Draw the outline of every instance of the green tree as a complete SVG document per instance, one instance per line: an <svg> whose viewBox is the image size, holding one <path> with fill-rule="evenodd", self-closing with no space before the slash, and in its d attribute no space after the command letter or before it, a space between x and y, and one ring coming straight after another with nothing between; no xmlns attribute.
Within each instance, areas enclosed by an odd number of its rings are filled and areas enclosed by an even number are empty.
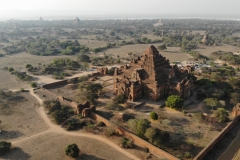
<svg viewBox="0 0 240 160"><path fill-rule="evenodd" d="M126 102L127 101L125 95L121 94L119 95L117 95L113 100L113 102L118 104L121 103L122 104Z"/></svg>
<svg viewBox="0 0 240 160"><path fill-rule="evenodd" d="M137 123L137 135L140 135L138 136L143 137L144 134L146 130L150 125L150 122L146 119L139 119Z"/></svg>
<svg viewBox="0 0 240 160"><path fill-rule="evenodd" d="M32 82L30 83L32 88L36 88L37 87L37 83L36 82Z"/></svg>
<svg viewBox="0 0 240 160"><path fill-rule="evenodd" d="M30 64L26 64L26 68L32 67L32 65Z"/></svg>
<svg viewBox="0 0 240 160"><path fill-rule="evenodd" d="M234 105L234 106L238 104L240 101L240 94L235 92L233 94L232 92L230 97L231 97L230 99L230 103Z"/></svg>
<svg viewBox="0 0 240 160"><path fill-rule="evenodd" d="M115 36L115 34L112 30L110 33L111 36Z"/></svg>
<svg viewBox="0 0 240 160"><path fill-rule="evenodd" d="M163 131L161 131L160 134L160 138L162 142L169 142L170 138L170 136L169 132Z"/></svg>
<svg viewBox="0 0 240 160"><path fill-rule="evenodd" d="M236 88L240 87L240 81L237 79L233 77L232 76L229 80L230 85L234 88Z"/></svg>
<svg viewBox="0 0 240 160"><path fill-rule="evenodd" d="M226 109L222 108L218 108L215 112L214 110L214 115L218 120L219 122L223 123L227 121L228 119L228 115L229 115Z"/></svg>
<svg viewBox="0 0 240 160"><path fill-rule="evenodd" d="M205 102L207 106L212 107L212 111L214 107L215 108L219 106L219 102L218 99L214 98L207 98L203 101Z"/></svg>
<svg viewBox="0 0 240 160"><path fill-rule="evenodd" d="M153 120L157 120L158 118L158 114L154 112L150 112L150 116Z"/></svg>
<svg viewBox="0 0 240 160"><path fill-rule="evenodd" d="M157 48L162 51L163 50L167 49L166 45L164 44L160 45L157 47Z"/></svg>
<svg viewBox="0 0 240 160"><path fill-rule="evenodd" d="M129 139L124 137L122 140L121 145L122 148L134 148L134 144L132 140Z"/></svg>
<svg viewBox="0 0 240 160"><path fill-rule="evenodd" d="M166 106L173 108L181 108L183 106L184 102L184 101L180 96L174 95L172 95L168 97L166 102Z"/></svg>
<svg viewBox="0 0 240 160"><path fill-rule="evenodd" d="M84 62L82 66L83 68L83 69L87 70L89 68L89 64L86 62Z"/></svg>
<svg viewBox="0 0 240 160"><path fill-rule="evenodd" d="M75 144L72 144L68 145L65 149L65 154L73 158L78 158L80 151L77 145Z"/></svg>
<svg viewBox="0 0 240 160"><path fill-rule="evenodd" d="M78 62L90 62L90 57L86 55L82 54L84 55L80 54L82 55L78 55Z"/></svg>
<svg viewBox="0 0 240 160"><path fill-rule="evenodd" d="M1 141L0 142L0 155L2 155L9 151L11 146L11 142Z"/></svg>
<svg viewBox="0 0 240 160"><path fill-rule="evenodd" d="M149 128L150 124L150 122L146 119L130 119L128 122L128 124L131 130L137 134L138 136L143 137L145 132L146 132L146 129Z"/></svg>
<svg viewBox="0 0 240 160"><path fill-rule="evenodd" d="M155 139L157 135L157 129L152 127L148 128L147 128L145 133L144 136L148 139L150 143L154 143L153 142Z"/></svg>
<svg viewBox="0 0 240 160"><path fill-rule="evenodd" d="M14 68L12 67L8 67L8 71L10 72L14 71Z"/></svg>

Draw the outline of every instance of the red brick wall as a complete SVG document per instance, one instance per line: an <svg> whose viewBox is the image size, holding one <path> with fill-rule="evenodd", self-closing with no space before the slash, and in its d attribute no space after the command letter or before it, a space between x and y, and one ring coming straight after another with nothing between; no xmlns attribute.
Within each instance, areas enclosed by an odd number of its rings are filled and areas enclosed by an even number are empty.
<svg viewBox="0 0 240 160"><path fill-rule="evenodd" d="M225 134L229 132L239 120L240 116L236 116L238 117L235 117L233 121L226 126L219 134L215 139L210 142L211 143L207 145L194 159L195 160L201 160L207 155L209 151L213 149L217 142L219 142L225 135Z"/></svg>
<svg viewBox="0 0 240 160"><path fill-rule="evenodd" d="M42 88L48 89L54 87L58 86L59 85L63 85L68 83L68 80L62 80L60 81L59 81L47 84L43 85L42 84Z"/></svg>
<svg viewBox="0 0 240 160"><path fill-rule="evenodd" d="M162 150L146 141L135 135L126 129L119 126L115 124L114 125L116 126L116 130L121 134L124 135L129 138L133 140L134 143L142 147L150 149L149 150L149 152L159 157L164 157L170 160L179 160L179 159L168 153ZM104 122L106 125L107 126L111 126L112 124L113 123L104 118L99 115L92 112L92 118L96 119L95 120Z"/></svg>

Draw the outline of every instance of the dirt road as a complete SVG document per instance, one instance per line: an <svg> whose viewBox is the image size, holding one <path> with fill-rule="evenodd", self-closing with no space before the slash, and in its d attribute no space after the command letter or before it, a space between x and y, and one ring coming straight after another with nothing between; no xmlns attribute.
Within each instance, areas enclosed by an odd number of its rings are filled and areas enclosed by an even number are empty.
<svg viewBox="0 0 240 160"><path fill-rule="evenodd" d="M26 140L39 136L48 132L60 133L61 134L73 136L77 136L90 138L98 140L106 144L119 151L123 154L127 156L132 159L136 160L140 159L135 156L124 150L114 143L103 137L98 135L94 135L90 133L71 132L69 132L60 127L60 126L53 123L51 121L46 114L43 107L42 106L37 109L38 114L42 117L42 118L47 125L48 125L49 129L45 131L29 137L22 139L21 140L12 142L14 144L25 141ZM36 98L40 104L44 101L35 94L34 93L33 89L30 89L30 94Z"/></svg>

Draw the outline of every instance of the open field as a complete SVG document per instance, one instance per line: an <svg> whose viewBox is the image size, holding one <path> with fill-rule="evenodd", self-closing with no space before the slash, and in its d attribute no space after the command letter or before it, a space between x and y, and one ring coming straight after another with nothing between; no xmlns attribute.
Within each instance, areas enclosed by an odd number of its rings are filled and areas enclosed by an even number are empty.
<svg viewBox="0 0 240 160"><path fill-rule="evenodd" d="M108 42L104 41L92 40L88 39L90 40L84 39L79 39L78 41L81 45L85 45L90 48L94 49L95 48L102 47L106 46Z"/></svg>
<svg viewBox="0 0 240 160"><path fill-rule="evenodd" d="M127 53L132 52L135 54L142 53L151 45L149 44L136 44L132 45L127 45L109 49L103 52L100 52L96 54L92 54L92 56L104 56L104 52L106 55L110 55L117 56L131 58ZM167 47L167 50L163 51L160 51L160 55L161 54L165 57L171 61L169 62L176 61L181 61L186 60L190 58L187 54L180 51L180 47ZM157 43L153 45L155 46L156 47L163 43Z"/></svg>
<svg viewBox="0 0 240 160"><path fill-rule="evenodd" d="M135 156L125 151L115 144L101 136L89 133L79 132L70 132L66 131L58 125L52 123L44 111L42 107L38 108L28 108L26 112L24 106L16 106L15 111L21 116L15 115L15 119L10 117L8 120L5 116L3 119L2 124L11 126L11 124L22 125L14 128L22 128L22 134L14 130L14 133L4 135L5 130L11 130L3 125L3 131L0 133L4 138L0 140L6 140L12 142L12 148L10 152L0 157L0 159L17 159L21 160L30 159L72 159L66 156L65 157L64 149L68 144L75 143L78 145L81 151L81 159L91 160L94 159L113 159L118 160L125 159L129 159L128 157L135 157ZM37 98L38 102L43 102L38 96L33 93L33 89L25 96L32 98L32 101L28 100L30 102L35 102L34 97ZM40 127L45 126L44 130L41 131L34 128ZM29 115L20 114L20 111L21 111ZM22 105L31 106L25 103L21 103ZM35 97L30 96L29 93L34 96ZM42 121L38 121L37 117ZM16 139L21 136L21 139ZM12 111L8 109L7 111ZM34 132L36 130L39 132ZM2 112L4 111L2 108Z"/></svg>
<svg viewBox="0 0 240 160"><path fill-rule="evenodd" d="M0 134L0 140L15 141L21 140L22 139L39 133L44 131L48 129L47 125L44 122L38 114L36 110L39 106L38 103L35 98L31 96L28 92L21 92L19 93L12 93L12 96L8 96L8 98L1 98L0 109L0 120L3 122L0 124L0 128L2 131Z"/></svg>
<svg viewBox="0 0 240 160"><path fill-rule="evenodd" d="M13 89L28 88L30 87L29 82L25 82L20 80L15 76L11 75L11 73L2 69L6 66L9 67L13 67L14 69L21 70L25 70L26 63L27 64L31 64L35 66L38 66L39 63L41 63L41 65L45 65L51 63L52 60L58 58L68 58L76 60L76 56L62 56L64 55L56 56L38 56L32 55L24 52L18 54L8 55L0 58L0 90L1 88L6 89Z"/></svg>
<svg viewBox="0 0 240 160"><path fill-rule="evenodd" d="M148 39L155 40L161 40L162 38L158 36L150 34L142 34L142 37L147 37Z"/></svg>
<svg viewBox="0 0 240 160"><path fill-rule="evenodd" d="M199 53L207 57L210 57L212 52L219 51L219 50L228 52L232 52L235 53L240 52L240 48L235 46L229 45L223 45L221 46L200 46L199 49L195 49L195 51L199 51Z"/></svg>
<svg viewBox="0 0 240 160"><path fill-rule="evenodd" d="M79 146L81 156L80 160L102 160L106 159L117 160L129 160L131 159L122 154L118 151L102 142L94 139L83 137L65 135L51 132L47 132L43 134L32 138L25 141L13 144L13 149L7 154L1 157L0 158L8 159L21 160L31 159L34 160L50 159L61 160L69 160L73 159L67 156L66 156L64 151L65 147L69 144L75 143Z"/></svg>

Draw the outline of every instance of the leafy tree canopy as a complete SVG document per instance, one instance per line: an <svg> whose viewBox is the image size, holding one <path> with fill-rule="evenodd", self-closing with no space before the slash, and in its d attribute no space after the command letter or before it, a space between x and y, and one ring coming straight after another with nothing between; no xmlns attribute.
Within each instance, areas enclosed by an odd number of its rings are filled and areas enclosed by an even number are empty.
<svg viewBox="0 0 240 160"><path fill-rule="evenodd" d="M77 145L75 144L72 144L68 145L65 149L65 154L73 158L77 158L79 155L80 150L79 149Z"/></svg>
<svg viewBox="0 0 240 160"><path fill-rule="evenodd" d="M166 106L173 108L181 108L183 105L184 101L180 96L174 95L172 95L168 97L166 102Z"/></svg>

